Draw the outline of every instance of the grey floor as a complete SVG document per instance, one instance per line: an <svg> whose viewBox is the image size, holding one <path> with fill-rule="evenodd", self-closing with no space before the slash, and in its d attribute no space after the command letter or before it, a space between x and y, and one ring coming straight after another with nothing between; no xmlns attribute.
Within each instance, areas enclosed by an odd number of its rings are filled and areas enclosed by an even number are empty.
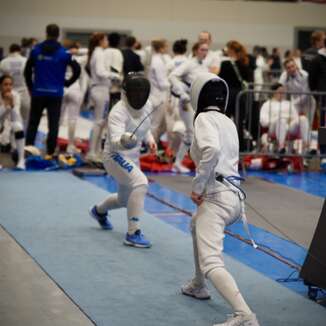
<svg viewBox="0 0 326 326"><path fill-rule="evenodd" d="M23 326L28 325L41 326L59 325L57 326L95 325L47 275L4 229L0 227L0 326ZM303 245L307 247L313 235L313 231L318 219L322 204L320 199L254 178L249 178L244 187L248 194L248 215L251 223L276 233L278 232L268 223L264 219L271 221L281 229L280 236L284 232ZM191 178L182 176L174 177L158 176L153 179L177 191L189 193ZM263 219L256 211L263 214Z"/></svg>
<svg viewBox="0 0 326 326"><path fill-rule="evenodd" d="M0 326L72 326L89 326L94 325L87 317L48 276L0 225Z"/></svg>

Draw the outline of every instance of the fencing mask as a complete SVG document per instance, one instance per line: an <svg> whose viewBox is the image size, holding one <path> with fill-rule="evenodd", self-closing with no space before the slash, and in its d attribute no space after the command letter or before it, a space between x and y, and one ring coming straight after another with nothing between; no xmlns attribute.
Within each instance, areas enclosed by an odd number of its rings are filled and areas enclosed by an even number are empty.
<svg viewBox="0 0 326 326"><path fill-rule="evenodd" d="M148 99L150 94L150 83L144 75L140 73L130 72L126 77L123 83L122 88L125 93L128 103L132 108L136 110L140 110L144 106Z"/></svg>
<svg viewBox="0 0 326 326"><path fill-rule="evenodd" d="M228 103L229 93L229 89L227 83L222 79L216 75L211 73L202 73L196 78L192 84L191 89L191 102L193 107L195 111L195 115L194 119L202 112L210 110L215 110L220 112L225 113Z"/></svg>

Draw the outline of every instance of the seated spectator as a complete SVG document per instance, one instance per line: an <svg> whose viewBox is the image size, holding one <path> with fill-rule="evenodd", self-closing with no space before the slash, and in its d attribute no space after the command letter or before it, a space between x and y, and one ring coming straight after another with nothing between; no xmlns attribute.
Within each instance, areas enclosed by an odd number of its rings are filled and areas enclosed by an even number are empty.
<svg viewBox="0 0 326 326"><path fill-rule="evenodd" d="M7 75L3 75L0 79L0 132L6 120L10 121L11 128L11 132L13 136L14 141L12 145L14 147L16 147L18 154L18 158L17 169L25 170L24 148L25 142L22 119L20 113L20 97L18 93L13 90L13 80L11 76Z"/></svg>
<svg viewBox="0 0 326 326"><path fill-rule="evenodd" d="M278 150L280 154L284 154L286 151L286 141L294 137L301 138L303 142L303 149L306 149L308 140L308 131L309 133L308 119L304 116L299 116L294 104L293 106L290 101L284 99L284 87L280 84L277 83L272 85L271 89L273 92L272 98L264 103L261 108L260 115L260 126L268 129L268 134L270 138L276 138L278 145Z"/></svg>
<svg viewBox="0 0 326 326"><path fill-rule="evenodd" d="M30 111L30 96L27 88L25 82L24 75L24 71L27 59L21 55L21 47L17 44L12 44L9 49L9 54L6 58L1 61L0 66L0 72L8 75L12 76L13 80L13 86L15 91L19 93L21 102L20 112L23 120L24 128L26 130Z"/></svg>

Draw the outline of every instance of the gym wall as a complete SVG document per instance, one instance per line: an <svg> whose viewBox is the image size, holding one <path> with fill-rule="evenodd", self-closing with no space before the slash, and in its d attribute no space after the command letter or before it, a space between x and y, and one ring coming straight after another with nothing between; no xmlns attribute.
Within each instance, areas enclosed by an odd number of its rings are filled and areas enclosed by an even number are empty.
<svg viewBox="0 0 326 326"><path fill-rule="evenodd" d="M63 29L76 30L124 30L131 31L146 44L152 37L163 36L172 41L183 36L194 42L200 30L208 30L212 32L215 46L221 46L231 39L237 39L249 46L257 44L264 45L269 47L276 46L286 49L294 46L295 36L295 27L326 27L326 5L322 5L306 3L282 3L239 1L195 0L68 0L47 1L41 0L11 0L1 2L0 23L0 45L6 48L13 41L17 42L23 37L35 36L41 40L44 36L44 27L51 22L57 22Z"/></svg>

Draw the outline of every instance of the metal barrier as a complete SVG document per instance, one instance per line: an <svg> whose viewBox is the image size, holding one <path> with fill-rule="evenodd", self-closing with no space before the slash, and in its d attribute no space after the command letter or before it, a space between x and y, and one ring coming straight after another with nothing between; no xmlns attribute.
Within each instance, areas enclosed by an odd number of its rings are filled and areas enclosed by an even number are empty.
<svg viewBox="0 0 326 326"><path fill-rule="evenodd" d="M254 89L255 85L250 85L250 89L243 90L237 96L236 100L235 121L239 133L240 143L240 150L242 154L258 155L285 156L292 156L311 157L313 152L314 157L325 158L326 154L318 154L318 146L317 142L319 126L326 126L326 92L293 92L283 91L281 92L287 104L271 100L272 96L277 92L265 89L271 85L263 85L262 89L258 91ZM268 126L262 122L261 110L263 106L264 112L266 118L266 110L269 111L268 121ZM275 121L275 105L280 105L279 112L279 117ZM278 142L284 138L284 127L286 132L285 143L280 145L287 148L280 148ZM287 107L287 112L283 112L283 107ZM294 147L290 147L291 142ZM307 130L304 130L304 125Z"/></svg>

